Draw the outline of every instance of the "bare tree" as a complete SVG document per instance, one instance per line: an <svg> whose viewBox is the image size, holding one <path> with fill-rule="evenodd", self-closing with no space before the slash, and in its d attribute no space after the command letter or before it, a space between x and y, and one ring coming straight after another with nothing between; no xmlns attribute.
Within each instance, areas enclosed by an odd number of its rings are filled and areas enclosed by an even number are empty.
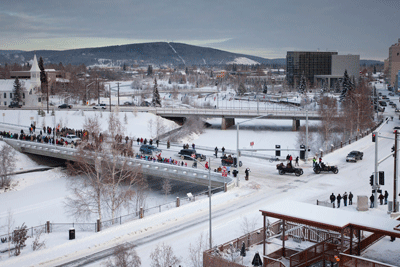
<svg viewBox="0 0 400 267"><path fill-rule="evenodd" d="M325 96L323 96L319 98L319 107L320 105L319 113L321 117L321 131L320 131L322 139L324 140L325 144L329 141L330 141L332 136L334 133L335 128L337 128L338 113L337 108L337 102L336 98Z"/></svg>
<svg viewBox="0 0 400 267"><path fill-rule="evenodd" d="M15 168L16 163L14 162L16 161L15 156L15 150L10 146L4 143L0 150L0 174L1 178L0 183L0 188L9 187L11 183L11 176L10 174Z"/></svg>
<svg viewBox="0 0 400 267"><path fill-rule="evenodd" d="M41 240L42 234L44 233L44 229L39 229L41 230L35 230L35 237L32 243L32 247L33 251L40 250L41 248L45 248L45 240Z"/></svg>
<svg viewBox="0 0 400 267"><path fill-rule="evenodd" d="M171 193L172 187L171 183L169 179L163 179L162 190L162 192L166 195L164 196L168 196Z"/></svg>
<svg viewBox="0 0 400 267"><path fill-rule="evenodd" d="M22 249L25 245L25 241L27 240L27 227L24 222L21 227L17 227L16 231L15 229L12 236L12 243L15 244L15 250L14 255L16 256L20 255L21 247Z"/></svg>
<svg viewBox="0 0 400 267"><path fill-rule="evenodd" d="M97 138L100 133L100 122L96 116L93 118L87 118L83 127L86 129L91 129L92 134L88 134L88 138L83 140L79 147L75 162L71 163L67 163L67 172L69 180L69 188L72 192L72 196L67 197L65 203L68 212L78 218L88 218L93 214L97 214L98 218L102 221L102 213L105 195L105 176L101 175L101 169L95 166L94 162L88 161L88 157L93 156L96 160L101 158L102 146L101 138Z"/></svg>
<svg viewBox="0 0 400 267"><path fill-rule="evenodd" d="M203 252L208 249L207 248L207 240L203 235L203 233L201 233L197 240L196 240L194 244L190 243L189 246L189 257L187 261L188 261L188 266L197 267L202 267L203 265Z"/></svg>
<svg viewBox="0 0 400 267"><path fill-rule="evenodd" d="M9 209L7 212L7 217L6 221L7 235L8 235L7 240L8 244L9 258L11 255L11 238L14 227L15 221L13 217L13 213L12 210Z"/></svg>
<svg viewBox="0 0 400 267"><path fill-rule="evenodd" d="M124 244L118 245L114 250L113 256L106 262L105 266L108 267L137 267L141 266L141 260L139 256L137 255L134 244L126 243Z"/></svg>
<svg viewBox="0 0 400 267"><path fill-rule="evenodd" d="M180 263L180 259L174 255L172 248L168 245L164 243L160 244L162 245L157 245L155 249L150 255L151 261L152 259L151 266L152 267L172 267L176 266Z"/></svg>

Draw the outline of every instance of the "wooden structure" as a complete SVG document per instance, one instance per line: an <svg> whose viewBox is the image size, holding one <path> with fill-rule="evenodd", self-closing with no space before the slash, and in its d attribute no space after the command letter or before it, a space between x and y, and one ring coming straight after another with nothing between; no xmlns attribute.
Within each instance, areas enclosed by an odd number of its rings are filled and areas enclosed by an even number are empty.
<svg viewBox="0 0 400 267"><path fill-rule="evenodd" d="M355 260L348 255L356 255L384 237L388 236L400 238L400 222L393 219L378 217L358 212L352 212L336 209L331 209L324 207L310 204L288 201L270 205L259 211L262 213L264 222L263 227L263 254L268 265L268 258L272 255L266 255L266 244L268 228L267 225L267 217L275 218L281 220L282 248L278 251L281 257L290 258L290 266L307 266L322 260L335 261L339 255L343 255L343 259ZM295 254L285 248L285 239L292 227L296 224L322 230L330 235L317 235L323 239L315 245L305 250ZM298 227L296 230L298 234L304 233L303 237L307 235L304 231L304 227ZM370 232L372 234L362 240L362 231ZM341 260L341 266L347 266L345 260ZM309 236L312 231L308 231Z"/></svg>

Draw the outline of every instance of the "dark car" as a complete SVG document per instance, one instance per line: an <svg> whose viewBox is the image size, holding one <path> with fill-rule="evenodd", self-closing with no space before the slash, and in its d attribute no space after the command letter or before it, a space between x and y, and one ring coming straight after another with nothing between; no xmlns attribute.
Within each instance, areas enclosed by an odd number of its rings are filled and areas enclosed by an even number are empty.
<svg viewBox="0 0 400 267"><path fill-rule="evenodd" d="M363 158L363 152L357 151L351 151L347 156L346 158L346 162L353 161L353 162L357 162L357 160L362 160Z"/></svg>
<svg viewBox="0 0 400 267"><path fill-rule="evenodd" d="M161 152L161 150L156 147L151 145L144 144L140 147L139 151L144 154L152 154L154 152Z"/></svg>
<svg viewBox="0 0 400 267"><path fill-rule="evenodd" d="M379 101L379 104L382 106L387 106L387 103L384 101Z"/></svg>
<svg viewBox="0 0 400 267"><path fill-rule="evenodd" d="M20 108L23 106L21 105L17 102L14 102L10 103L11 104L7 107L12 108Z"/></svg>
<svg viewBox="0 0 400 267"><path fill-rule="evenodd" d="M192 160L193 160L192 155L194 154L196 158L198 161L202 161L206 160L206 156L198 153L197 154L195 149L182 149L178 154L180 155L181 159Z"/></svg>
<svg viewBox="0 0 400 267"><path fill-rule="evenodd" d="M57 107L60 109L67 109L67 108L71 109L72 107L72 105L64 104L60 105Z"/></svg>

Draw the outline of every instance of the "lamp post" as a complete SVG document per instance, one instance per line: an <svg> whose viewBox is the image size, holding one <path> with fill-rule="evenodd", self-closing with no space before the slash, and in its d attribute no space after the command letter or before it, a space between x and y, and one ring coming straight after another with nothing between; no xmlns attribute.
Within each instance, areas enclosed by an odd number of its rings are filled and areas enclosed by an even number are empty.
<svg viewBox="0 0 400 267"><path fill-rule="evenodd" d="M211 158L213 157L209 156L208 176L209 184L208 188L209 200L209 247L211 250L212 246L212 228L211 203ZM196 159L196 155L194 154L190 157L192 157L192 159L204 167L205 167L201 162Z"/></svg>
<svg viewBox="0 0 400 267"><path fill-rule="evenodd" d="M237 147L236 151L237 155L237 165L239 169L240 159L239 142L239 132L240 124L242 124L246 122L251 121L253 120L262 118L271 116L274 114L266 114L268 115L264 115L260 116L250 119L244 121L236 124L237 128ZM237 176L236 183L237 188L239 185L239 176Z"/></svg>

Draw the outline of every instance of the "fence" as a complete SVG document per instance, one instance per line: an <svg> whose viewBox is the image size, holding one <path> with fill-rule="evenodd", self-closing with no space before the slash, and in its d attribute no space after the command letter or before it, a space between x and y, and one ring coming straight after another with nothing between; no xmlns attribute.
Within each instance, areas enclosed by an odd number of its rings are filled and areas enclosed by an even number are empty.
<svg viewBox="0 0 400 267"><path fill-rule="evenodd" d="M78 223L74 222L70 223L52 223L48 222L48 223L41 225L28 228L27 237L32 238L41 231L49 233L58 232L68 232L69 228L73 228L77 231L86 232L97 232L98 227L97 223ZM203 191L190 197L186 197L181 199L179 198L175 201L152 207L143 209L143 215L149 215L158 213L178 207L182 205L188 204L203 196L208 196L208 191ZM120 225L124 223L138 219L140 219L140 211L134 211L136 212L125 215L122 215L113 219L107 220L101 222L100 230L109 228L116 225ZM0 239L7 240L12 236L12 232L10 235L6 234L0 235ZM223 188L213 188L212 192L223 190Z"/></svg>
<svg viewBox="0 0 400 267"><path fill-rule="evenodd" d="M342 253L340 253L340 267L395 267L397 266L383 263L368 259L355 256L349 255Z"/></svg>

